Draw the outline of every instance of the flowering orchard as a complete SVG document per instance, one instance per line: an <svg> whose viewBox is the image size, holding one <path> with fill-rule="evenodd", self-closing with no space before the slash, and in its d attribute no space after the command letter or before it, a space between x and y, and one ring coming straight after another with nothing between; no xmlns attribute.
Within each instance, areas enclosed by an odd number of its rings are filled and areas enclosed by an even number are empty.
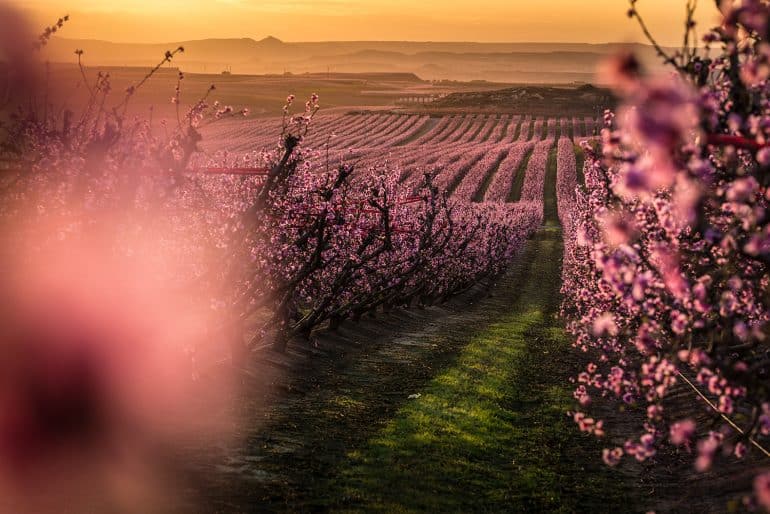
<svg viewBox="0 0 770 514"><path fill-rule="evenodd" d="M4 85L1 160L3 186L0 213L4 252L3 316L9 328L1 337L0 349L18 356L28 369L20 375L13 362L0 369L10 379L0 382L0 396L13 399L20 411L0 418L0 490L20 491L23 510L34 510L25 477L12 472L22 460L31 471L53 469L58 455L90 450L91 440L55 436L50 427L65 426L67 408L91 410L86 398L142 382L149 390L129 388L103 408L118 420L127 416L153 423L164 418L184 433L198 422L168 405L188 405L190 376L195 383L229 358L235 368L245 367L251 352L313 344L314 333L383 309L437 304L481 282L492 284L543 220L543 161L537 161L534 180L522 177L533 145L547 153L554 141L537 142L547 126L552 138L558 128L569 138L583 132L569 120L535 120L539 128L530 142L527 118L491 115L424 116L387 113L319 115L319 97L313 94L297 112L295 96L288 96L281 118L247 121L248 110L219 104L215 85L192 103L186 98L182 71L170 99L176 114L171 121L134 118L127 113L137 92L185 48L168 52L145 77L121 91L114 90L109 73L93 73L85 66L86 53L75 52L87 101L77 108L46 105L45 69L22 51ZM59 355L60 392L46 382L36 398L28 397L24 380L37 380L36 355ZM169 434L146 426L151 444L170 444ZM510 202L516 179L527 184L524 201ZM38 38L41 46L68 21L64 18ZM137 456L147 448L138 440L129 445ZM224 397L207 393L214 400L206 408L216 409ZM39 433L39 439L17 440L20 433ZM168 393L149 400L153 387ZM86 384L79 381L84 373L95 378ZM87 490L90 479L85 475L80 483ZM124 344L136 336L143 344Z"/></svg>
<svg viewBox="0 0 770 514"><path fill-rule="evenodd" d="M231 147L195 164L202 170L238 170L249 166L267 170L267 184L255 182L265 196L256 222L251 205L232 219L233 244L243 245L241 262L247 262L238 299L229 300L245 312L240 319L262 323L248 328L254 345L283 345L294 336L312 337L312 331L321 326L337 327L344 319L357 319L367 312L414 304L432 304L502 272L525 240L542 222L545 166L553 138L537 143L538 157L526 168L536 141L520 141L520 117L463 115L432 118L415 115L372 113L314 117L309 131L306 115L250 123L247 134L268 134L250 144L267 148L264 152L239 153L244 135L233 141L231 129L226 123L209 132L209 145ZM516 177L527 185L522 201L510 202ZM573 137L572 121L552 121L551 130L564 127L565 137ZM275 135L268 135L272 126L282 131L276 151ZM211 177L199 177L197 181L211 182ZM298 125L302 137L294 136ZM292 171L278 171L289 165Z"/></svg>
<svg viewBox="0 0 770 514"><path fill-rule="evenodd" d="M563 314L576 341L574 346L592 359L576 379L574 420L582 430L616 443L604 449L603 460L612 467L628 459L654 462L664 446L673 446L692 454L694 469L702 473L731 459L748 460L756 473L754 496L742 499L748 508L770 508L770 473L761 469L770 469L770 279L769 175L770 157L769 64L770 10L765 2L748 0L724 7L724 24L704 35L705 52L694 43L694 25L690 23L684 49L671 56L658 46L659 53L671 67L671 76L650 77L632 55L623 55L606 64L603 73L625 102L616 114L607 111L599 144L586 143L585 185L576 189L575 159L568 144L559 144L558 207L565 233L564 294ZM627 406L625 417L638 415L638 433L619 441L612 428L591 414L592 405L610 400ZM685 392L695 402L684 406L674 397ZM633 0L629 16L641 19Z"/></svg>
<svg viewBox="0 0 770 514"><path fill-rule="evenodd" d="M743 498L745 507L770 509L770 214L770 8L765 1L747 0L724 6L724 23L695 44L694 2L688 2L687 36L682 49L673 54L651 41L672 72L664 77L649 75L632 55L621 55L603 65L603 76L623 102L600 119L486 114L428 115L386 111L325 115L315 93L298 110L290 94L280 117L247 121L248 110L218 103L216 86L189 103L182 71L170 99L176 114L170 122L138 119L127 114L136 93L185 48L169 51L142 80L116 92L108 73L93 74L84 64L87 54L75 52L87 101L76 108L48 105L44 68L23 51L13 52L2 84L0 225L3 242L3 318L9 328L0 339L0 349L19 361L0 362L0 397L11 400L14 412L0 414L0 495L20 490L24 500L36 482L14 471L20 462L36 477L86 441L50 430L69 423L68 410L108 412L107 432L124 430L110 420L135 419L153 437L120 447L133 455L173 441L173 433L153 430L164 423L187 428L195 416L169 408L191 394L188 386L225 361L242 368L253 352L313 346L319 330L332 330L379 311L435 305L478 284L494 284L535 231L558 215L564 238L561 314L578 353L590 360L575 378L573 418L579 429L604 440L603 461L613 467L632 459L653 464L672 449L691 455L695 471L704 472L736 459L756 470L753 495ZM614 405L637 427L632 434L599 417ZM36 48L43 47L69 20L64 17L37 38ZM543 193L556 166L556 206ZM93 392L114 394L106 406L87 403ZM55 383L45 380L37 361L57 371ZM633 0L628 15L646 27ZM137 376L146 369L154 373L152 380ZM682 394L698 401L682 405Z"/></svg>

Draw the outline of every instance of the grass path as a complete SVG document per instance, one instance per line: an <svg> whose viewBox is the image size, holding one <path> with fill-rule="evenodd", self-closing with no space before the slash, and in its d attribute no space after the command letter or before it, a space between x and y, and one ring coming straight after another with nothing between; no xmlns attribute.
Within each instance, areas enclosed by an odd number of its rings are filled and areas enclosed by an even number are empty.
<svg viewBox="0 0 770 514"><path fill-rule="evenodd" d="M546 224L528 245L515 273L525 276L508 311L472 337L453 365L439 373L374 436L364 446L349 452L350 464L342 471L337 487L350 504L347 510L385 512L558 512L601 511L625 505L620 484L612 484L610 472L594 466L588 473L583 466L597 459L595 444L579 436L565 414L570 406L570 393L566 377L571 369L569 341L557 321L562 247L555 207L555 150L550 157L547 178Z"/></svg>
<svg viewBox="0 0 770 514"><path fill-rule="evenodd" d="M246 445L228 456L228 468L209 485L207 512L251 512L634 512L635 499L629 495L632 485L601 465L597 440L580 435L566 413L572 403L569 379L580 365L557 318L562 246L555 205L555 155L551 155L546 176L546 222L489 296L473 305L464 304L432 321L402 319L379 326L394 331L389 339L347 359L316 362L315 372L301 377L299 392L252 416L262 420L247 437Z"/></svg>
<svg viewBox="0 0 770 514"><path fill-rule="evenodd" d="M340 496L350 499L350 509L384 512L471 512L484 511L575 512L590 504L598 505L606 492L600 476L585 477L583 458L596 459L589 441L581 439L565 415L569 407L569 392L560 355L569 351L564 334L553 319L559 302L554 284L558 284L560 241L558 228L543 228L527 248L528 277L510 311L473 337L452 366L438 374L420 392L421 396L401 408L382 430L362 447L348 453L351 460L339 479Z"/></svg>

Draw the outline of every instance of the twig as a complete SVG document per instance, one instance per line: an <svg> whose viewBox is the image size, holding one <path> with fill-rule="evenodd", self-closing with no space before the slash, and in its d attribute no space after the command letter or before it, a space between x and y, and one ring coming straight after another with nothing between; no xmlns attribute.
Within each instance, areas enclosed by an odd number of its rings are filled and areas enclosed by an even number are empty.
<svg viewBox="0 0 770 514"><path fill-rule="evenodd" d="M681 70L680 66L677 64L675 59L666 53L651 33L636 7L637 0L630 0L631 7L628 13L630 18L635 18L639 24L645 36L661 58L663 58L665 62L673 65L677 70Z"/></svg>
<svg viewBox="0 0 770 514"><path fill-rule="evenodd" d="M685 67L695 53L695 45L691 54L690 50L690 36L695 25L694 22L694 15L697 8L697 0L688 0L686 7L685 29L684 33L683 52L681 67Z"/></svg>
<svg viewBox="0 0 770 514"><path fill-rule="evenodd" d="M755 140L739 136L723 134L709 134L706 136L707 140L707 144L717 146L733 146L738 148L756 151L761 149L770 147L770 143L761 144Z"/></svg>
<svg viewBox="0 0 770 514"><path fill-rule="evenodd" d="M126 107L130 99L138 89L139 89L165 64L171 61L176 54L184 52L184 47L180 46L175 51L166 51L163 59L152 69L146 74L138 84L130 86L127 90L124 98L122 102L115 106L114 110L117 111L118 109Z"/></svg>
<svg viewBox="0 0 770 514"><path fill-rule="evenodd" d="M725 421L744 437L747 434L730 418L719 410L715 404L709 399L686 377L677 369L676 374L683 379L686 384L693 389L694 392L713 410ZM770 452L756 441L753 437L747 436L749 442L767 457L770 457Z"/></svg>

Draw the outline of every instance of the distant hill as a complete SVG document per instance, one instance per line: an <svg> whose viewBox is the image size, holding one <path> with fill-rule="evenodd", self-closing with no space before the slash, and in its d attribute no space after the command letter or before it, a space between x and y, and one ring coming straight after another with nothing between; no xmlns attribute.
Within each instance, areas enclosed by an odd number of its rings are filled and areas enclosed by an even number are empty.
<svg viewBox="0 0 770 514"><path fill-rule="evenodd" d="M236 74L326 73L369 73L374 72L413 73L426 80L481 80L567 83L592 80L597 63L605 57L621 49L632 49L646 62L657 62L654 51L650 46L639 44L527 43L419 42L379 41L337 42L284 42L272 36L257 41L249 38L233 39L211 39L153 44L114 43L106 41L54 38L46 49L46 57L53 62L74 62L76 49L84 50L83 62L95 66L150 66L156 64L167 50L183 45L185 52L174 60L174 65L188 72L218 73L226 69Z"/></svg>
<svg viewBox="0 0 770 514"><path fill-rule="evenodd" d="M430 104L430 109L437 111L448 110L469 110L521 113L544 116L594 116L605 108L615 106L616 100L609 91L589 85L576 87L563 87L525 86L486 91L459 92L451 94Z"/></svg>

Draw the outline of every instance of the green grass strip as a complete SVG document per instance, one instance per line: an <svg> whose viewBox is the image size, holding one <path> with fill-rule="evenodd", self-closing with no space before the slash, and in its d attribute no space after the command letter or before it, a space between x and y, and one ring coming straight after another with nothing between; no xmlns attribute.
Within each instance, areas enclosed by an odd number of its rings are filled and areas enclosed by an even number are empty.
<svg viewBox="0 0 770 514"><path fill-rule="evenodd" d="M612 482L610 472L600 467L587 474L584 466L598 460L599 450L594 441L575 434L575 428L565 414L572 402L562 359L570 350L568 339L556 321L561 244L559 227L543 228L528 247L531 268L520 295L509 314L473 336L454 364L435 376L421 391L419 396L399 409L393 418L364 446L348 453L350 463L337 479L346 505L340 511L361 512L576 512L589 510L591 505L603 511L612 505L623 506L624 496L618 484Z"/></svg>
<svg viewBox="0 0 770 514"><path fill-rule="evenodd" d="M577 178L578 184L584 186L585 184L584 169L585 157L585 153L580 145L575 145L576 162L576 166Z"/></svg>
<svg viewBox="0 0 770 514"><path fill-rule="evenodd" d="M559 226L558 211L556 197L557 167L557 148L555 145L549 152L547 163L544 187L544 221L547 226Z"/></svg>
<svg viewBox="0 0 770 514"><path fill-rule="evenodd" d="M528 164L534 150L534 145L531 147L522 160L515 174L512 186L511 191L506 202L517 202L521 199L521 194L528 166Z"/></svg>

